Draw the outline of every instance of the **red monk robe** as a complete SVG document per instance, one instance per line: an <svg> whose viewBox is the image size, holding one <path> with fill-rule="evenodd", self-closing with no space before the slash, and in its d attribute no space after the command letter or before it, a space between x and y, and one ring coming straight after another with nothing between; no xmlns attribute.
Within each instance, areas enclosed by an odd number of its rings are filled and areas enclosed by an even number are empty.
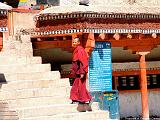
<svg viewBox="0 0 160 120"><path fill-rule="evenodd" d="M75 49L73 53L72 68L71 75L75 77L75 79L71 89L70 95L70 99L73 101L78 101L84 103L85 103L91 100L92 97L91 96L86 88L86 79L88 71L88 58L87 54L82 46L78 45ZM85 76L82 78L79 77L83 74Z"/></svg>

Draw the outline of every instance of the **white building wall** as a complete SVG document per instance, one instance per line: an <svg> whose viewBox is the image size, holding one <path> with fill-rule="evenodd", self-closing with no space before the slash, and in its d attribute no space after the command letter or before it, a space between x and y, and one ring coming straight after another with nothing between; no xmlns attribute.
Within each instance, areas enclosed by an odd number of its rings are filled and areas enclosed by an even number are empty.
<svg viewBox="0 0 160 120"><path fill-rule="evenodd" d="M116 6L116 5L120 6L118 5L131 4L136 4L142 6L140 5L147 6L159 6L160 4L160 0L86 0L89 1L89 4L96 5L107 5L105 6L110 5ZM78 5L79 3L79 1L86 1L84 0L58 0L60 1L60 5ZM27 3L30 7L31 4L36 5L36 0L28 0Z"/></svg>
<svg viewBox="0 0 160 120"><path fill-rule="evenodd" d="M160 0L89 0L90 2L90 4L95 5L112 5L114 6L119 5L117 6L121 5L126 4L133 4L138 5L142 6L140 5L145 6L159 6L160 4Z"/></svg>
<svg viewBox="0 0 160 120"><path fill-rule="evenodd" d="M124 3L124 0L89 0L89 4L94 5L107 5L105 6L110 5L118 5Z"/></svg>
<svg viewBox="0 0 160 120"><path fill-rule="evenodd" d="M119 97L120 111L120 116L123 117L130 117L128 116L136 117L140 116L142 112L141 111L141 93L139 92L130 92L126 93L119 93ZM160 116L160 92L158 91L150 91L148 95L149 97L149 109L150 115L153 115Z"/></svg>
<svg viewBox="0 0 160 120"><path fill-rule="evenodd" d="M69 5L79 5L79 0L60 0L60 6Z"/></svg>
<svg viewBox="0 0 160 120"><path fill-rule="evenodd" d="M37 5L36 0L28 0L27 3L28 6L31 6L31 4L36 5L36 3Z"/></svg>
<svg viewBox="0 0 160 120"><path fill-rule="evenodd" d="M34 29L36 27L35 24L34 20L33 19L36 14L37 13L22 13L14 12L13 15L13 19L14 33L12 34L15 34L21 30L26 29Z"/></svg>

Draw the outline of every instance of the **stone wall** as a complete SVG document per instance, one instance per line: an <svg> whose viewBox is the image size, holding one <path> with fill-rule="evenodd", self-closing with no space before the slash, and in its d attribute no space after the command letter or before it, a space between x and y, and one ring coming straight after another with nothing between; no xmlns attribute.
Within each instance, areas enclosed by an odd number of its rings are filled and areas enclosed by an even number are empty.
<svg viewBox="0 0 160 120"><path fill-rule="evenodd" d="M3 39L3 47L1 52L0 53L0 57L1 55L4 56L8 56L12 57L10 56L25 57L32 57L33 55L32 43L31 43L30 39L30 35L22 35L18 36L14 35L15 36L10 36L7 38Z"/></svg>
<svg viewBox="0 0 160 120"><path fill-rule="evenodd" d="M136 117L140 116L142 112L141 111L141 94L142 93L138 92L120 93L122 92L119 93L120 110L120 116L123 117L128 117L133 116L131 117ZM148 93L149 99L149 108L150 116L160 116L160 104L158 104L160 99L160 92L158 91L149 91L149 95Z"/></svg>
<svg viewBox="0 0 160 120"><path fill-rule="evenodd" d="M32 13L25 13L13 12L13 20L14 32L13 33L14 35L19 33L22 32L25 28L27 30L31 30L35 28L34 16L37 14L35 13L30 12Z"/></svg>

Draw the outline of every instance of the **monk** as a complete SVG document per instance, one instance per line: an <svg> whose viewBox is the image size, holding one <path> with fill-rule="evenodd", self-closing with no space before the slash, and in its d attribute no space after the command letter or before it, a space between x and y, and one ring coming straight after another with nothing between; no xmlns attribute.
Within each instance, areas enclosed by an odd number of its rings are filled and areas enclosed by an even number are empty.
<svg viewBox="0 0 160 120"><path fill-rule="evenodd" d="M72 66L71 77L72 75L75 79L70 92L70 98L72 101L72 103L77 102L78 102L78 105L77 110L80 112L85 112L86 110L88 111L92 111L90 104L89 104L92 98L86 87L86 79L88 71L88 58L87 54L84 49L80 44L80 42L79 38L74 38L73 42L72 43L72 47L75 48L73 53Z"/></svg>

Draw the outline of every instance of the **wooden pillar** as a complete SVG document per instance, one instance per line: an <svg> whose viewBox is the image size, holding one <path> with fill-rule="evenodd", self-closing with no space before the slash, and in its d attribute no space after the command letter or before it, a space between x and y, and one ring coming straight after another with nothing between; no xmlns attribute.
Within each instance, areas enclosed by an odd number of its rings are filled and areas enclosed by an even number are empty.
<svg viewBox="0 0 160 120"><path fill-rule="evenodd" d="M88 33L90 34L85 34L84 40L85 39L83 42L84 46L85 46L85 50L88 54L90 56L93 49L94 49L95 45L95 40L94 33Z"/></svg>
<svg viewBox="0 0 160 120"><path fill-rule="evenodd" d="M90 33L88 34L84 34L83 41L82 42L86 52L87 52L88 56L89 58L91 54L91 53L95 46L95 40L94 33ZM86 86L89 91L89 83L88 76L87 74Z"/></svg>
<svg viewBox="0 0 160 120"><path fill-rule="evenodd" d="M8 20L7 25L8 23L7 27L8 25L8 35L12 36L14 33L14 24L13 15L13 11L9 11L8 14Z"/></svg>
<svg viewBox="0 0 160 120"><path fill-rule="evenodd" d="M117 85L118 81L117 77L118 78L117 76L113 76L113 79L114 89L117 90Z"/></svg>
<svg viewBox="0 0 160 120"><path fill-rule="evenodd" d="M149 120L149 113L148 98L147 83L147 79L146 68L145 55L149 53L150 52L138 52L138 53L140 57L140 64L139 62L140 70L140 78L141 92L142 107L142 114L143 120Z"/></svg>

